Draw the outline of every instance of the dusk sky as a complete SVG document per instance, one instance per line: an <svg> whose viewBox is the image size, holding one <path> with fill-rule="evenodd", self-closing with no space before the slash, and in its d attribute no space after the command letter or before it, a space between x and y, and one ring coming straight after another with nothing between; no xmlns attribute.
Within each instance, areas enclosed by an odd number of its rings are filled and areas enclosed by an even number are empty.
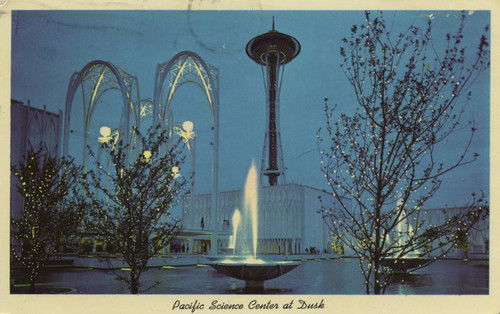
<svg viewBox="0 0 500 314"><path fill-rule="evenodd" d="M315 132L325 124L324 110L324 98L338 105L338 112L350 113L355 107L354 92L340 69L341 58L339 52L342 38L349 36L351 25L365 22L364 11L13 11L12 16L12 98L42 109L45 104L50 111L64 110L67 89L71 74L80 70L88 63L94 60L108 61L138 78L141 98L153 98L154 80L156 65L167 61L180 51L188 50L197 53L208 63L218 68L220 75L220 123L219 190L224 191L242 188L253 158L260 166L265 128L265 95L260 67L245 54L245 46L250 39L271 29L273 15L277 31L294 36L301 43L301 52L285 69L280 105L281 134L287 183L293 182L321 189L326 188L326 181L321 173ZM471 150L480 154L479 160L447 175L440 191L426 204L427 208L461 205L468 201L471 192L489 191L489 126L490 108L489 71L483 73L472 87L472 97L463 121L474 119L478 128ZM182 86L175 96L171 107L175 121L193 120L197 136L197 192L210 193L211 153L210 110L201 90L192 84ZM457 11L386 11L385 15L391 30L396 34L406 30L410 24L423 25L431 18L434 25L436 47L442 43L445 33L456 31L461 13ZM489 11L467 12L464 42L471 56L476 52L483 29L490 21ZM120 97L108 97L96 117L96 127L90 138L96 142L99 124L112 124L120 108ZM440 157L447 162L460 155L469 127L453 135L440 150ZM79 125L75 124L72 128L77 142Z"/></svg>

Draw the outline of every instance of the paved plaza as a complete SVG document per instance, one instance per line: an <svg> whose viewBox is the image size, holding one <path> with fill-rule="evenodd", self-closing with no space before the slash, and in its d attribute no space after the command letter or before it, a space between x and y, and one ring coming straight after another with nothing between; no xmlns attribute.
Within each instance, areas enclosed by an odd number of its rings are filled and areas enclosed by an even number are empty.
<svg viewBox="0 0 500 314"><path fill-rule="evenodd" d="M321 259L306 260L296 269L278 278L265 282L264 291L246 291L244 281L225 276L217 272L205 264L182 266L167 266L151 268L143 274L142 281L145 287L158 281L157 285L145 293L150 294L249 294L259 293L268 294L317 294L340 295L347 294L360 295L364 294L363 278L360 273L357 260L348 258L340 259ZM409 275L402 275L399 282L388 287L387 294L444 294L459 295L469 294L480 295L489 293L489 265L487 260L473 260L466 262L462 260L446 260L436 262L428 267ZM72 289L67 293L78 294L129 294L126 284L115 280L115 273L109 270L90 268L52 268L44 271L39 278L39 287L63 287ZM24 284L19 278L16 284L18 290ZM19 272L14 272L12 277L19 277Z"/></svg>

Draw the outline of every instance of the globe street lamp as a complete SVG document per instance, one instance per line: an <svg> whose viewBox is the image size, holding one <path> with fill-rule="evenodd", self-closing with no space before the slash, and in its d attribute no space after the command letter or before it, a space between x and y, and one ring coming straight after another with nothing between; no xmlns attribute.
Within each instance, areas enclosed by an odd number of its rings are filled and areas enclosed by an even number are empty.
<svg viewBox="0 0 500 314"><path fill-rule="evenodd" d="M195 138L196 134L193 130L194 130L194 122L187 120L182 123L182 125L174 124L173 129L176 135L182 138L186 146L190 152L191 162L191 176L192 180L191 189L191 195L194 195L194 186L195 164L196 146L196 142Z"/></svg>

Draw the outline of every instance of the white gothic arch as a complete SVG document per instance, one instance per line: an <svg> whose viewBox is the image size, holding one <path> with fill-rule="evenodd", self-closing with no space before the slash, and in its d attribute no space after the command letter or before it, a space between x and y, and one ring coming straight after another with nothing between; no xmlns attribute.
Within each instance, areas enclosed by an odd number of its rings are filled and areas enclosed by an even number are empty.
<svg viewBox="0 0 500 314"><path fill-rule="evenodd" d="M153 125L159 125L172 131L173 123L169 117L170 107L173 97L178 88L188 83L193 83L202 89L207 99L210 109L212 126L213 140L212 177L211 209L212 227L213 232L211 242L211 255L217 255L218 231L217 215L218 207L218 156L219 134L219 82L218 69L208 64L196 53L189 51L184 51L175 55L170 61L157 65L155 77L154 102L153 111Z"/></svg>

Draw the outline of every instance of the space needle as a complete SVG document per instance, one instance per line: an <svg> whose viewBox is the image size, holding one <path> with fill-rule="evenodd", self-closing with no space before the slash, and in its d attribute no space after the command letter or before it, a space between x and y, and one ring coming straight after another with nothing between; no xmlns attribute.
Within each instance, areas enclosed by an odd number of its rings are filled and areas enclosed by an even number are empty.
<svg viewBox="0 0 500 314"><path fill-rule="evenodd" d="M283 156L279 123L279 99L285 65L291 61L299 54L301 47L299 42L293 37L275 30L273 16L273 21L272 30L256 37L250 40L246 46L246 52L249 57L261 66L266 94L266 127L260 176L264 175L268 177L269 185L277 185L279 176L284 184L285 178Z"/></svg>

